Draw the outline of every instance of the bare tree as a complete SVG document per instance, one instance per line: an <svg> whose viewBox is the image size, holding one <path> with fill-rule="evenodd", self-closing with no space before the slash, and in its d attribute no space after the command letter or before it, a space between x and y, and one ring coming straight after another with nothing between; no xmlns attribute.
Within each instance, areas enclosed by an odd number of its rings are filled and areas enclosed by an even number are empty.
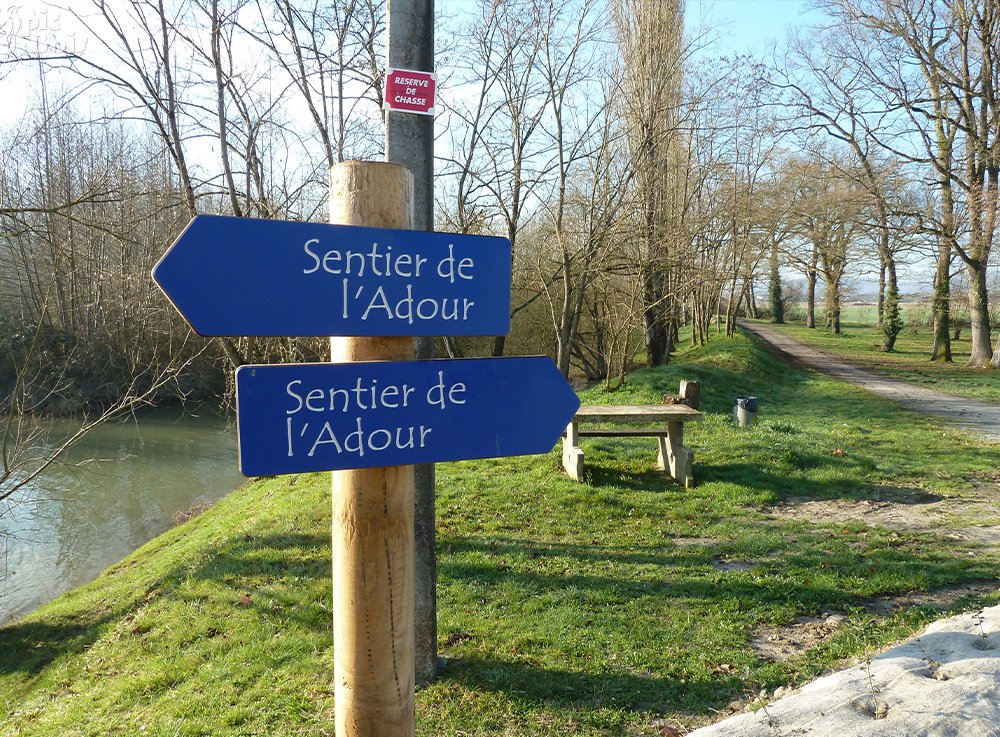
<svg viewBox="0 0 1000 737"><path fill-rule="evenodd" d="M882 351L892 351L901 327L896 255L900 241L892 221L899 212L899 185L898 166L878 143L878 137L885 134L878 128L884 116L869 112L872 100L867 82L846 62L850 57L850 42L840 34L827 32L810 32L808 41L800 36L791 36L789 55L773 84L792 92L790 102L800 110L803 123L807 128L823 130L834 139L845 144L856 160L862 184L873 202L876 218L873 224L876 236L879 263L878 324L883 333Z"/></svg>
<svg viewBox="0 0 1000 737"><path fill-rule="evenodd" d="M325 154L324 181L326 169L350 155L361 157L379 152L381 143L373 121L381 122L383 68L381 40L385 25L385 4L376 0L351 0L329 3L318 0L282 0L273 3L256 0L257 17L255 26L244 25L242 29L264 47L277 67L283 70L299 94Z"/></svg>
<svg viewBox="0 0 1000 737"><path fill-rule="evenodd" d="M59 461L67 451L100 425L133 412L140 407L153 404L164 387L177 381L186 364L195 357L169 359L165 365L148 365L139 350L133 356L133 376L129 386L120 387L115 400L83 415L68 432L54 432L50 425L37 419L34 411L62 389L60 382L52 383L51 373L54 367L64 376L75 356L71 353L64 356L64 362L60 367L45 366L46 376L44 381L50 388L41 397L29 389L34 383L29 373L39 364L35 352L44 350L40 337L44 326L39 323L28 350L15 367L15 381L1 406L5 409L0 436L0 519L9 510L11 502L20 501L19 495L50 467ZM176 355L184 357L183 346L179 346Z"/></svg>
<svg viewBox="0 0 1000 737"><path fill-rule="evenodd" d="M986 276L996 229L1000 187L1000 99L997 94L1000 77L1000 12L994 3L937 0L894 2L859 0L832 0L828 6L852 41L847 61L865 80L886 115L894 114L895 135L879 137L879 145L928 169L936 183L939 213L933 224L941 243L936 280L937 335L947 336L946 267L952 251L958 254L967 268L972 346L970 366L988 365L993 355Z"/></svg>
<svg viewBox="0 0 1000 737"><path fill-rule="evenodd" d="M676 160L684 156L680 122L684 54L683 41L683 5L679 2L643 2L639 0L617 0L614 4L616 33L624 64L623 117L627 121L632 160L636 173L636 219L644 238L645 258L640 276L644 295L644 334L648 360L653 366L667 363L672 348L675 326L671 324L671 310L665 299L670 290L668 264L672 256L671 221L676 221Z"/></svg>
<svg viewBox="0 0 1000 737"><path fill-rule="evenodd" d="M546 37L531 23L531 18L542 22L541 4L533 0L500 3L482 2L474 20L462 30L459 69L455 79L473 92L470 103L458 98L448 109L452 154L446 158L445 177L452 178L455 187L449 194L455 205L442 208L455 213L452 225L461 232L479 232L492 223L511 241L514 259L518 256L520 236L529 223L531 208L538 205L536 189L550 171L551 139L543 133L543 120L550 109L548 87L541 59ZM535 291L512 307L512 318L536 300L541 292ZM506 336L494 337L491 354L504 355Z"/></svg>
<svg viewBox="0 0 1000 737"><path fill-rule="evenodd" d="M787 172L794 184L794 198L790 214L796 232L807 247L808 256L799 256L799 262L808 264L807 276L814 278L817 271L823 278L827 325L836 335L841 332L841 298L842 281L850 264L858 259L869 201L862 185L858 183L857 171L851 168L849 161L833 158L829 154L816 152L812 157L789 162Z"/></svg>
<svg viewBox="0 0 1000 737"><path fill-rule="evenodd" d="M4 413L0 430L0 502L12 500L95 426L168 396L185 396L184 375L205 357L206 345L162 308L162 297L147 276L162 243L175 228L184 208L169 193L170 174L159 146L119 124L87 125L62 95L45 93L26 118L27 130L10 137L3 148L6 167L0 181L0 265L0 407ZM75 428L59 435L38 418L53 414L76 416Z"/></svg>

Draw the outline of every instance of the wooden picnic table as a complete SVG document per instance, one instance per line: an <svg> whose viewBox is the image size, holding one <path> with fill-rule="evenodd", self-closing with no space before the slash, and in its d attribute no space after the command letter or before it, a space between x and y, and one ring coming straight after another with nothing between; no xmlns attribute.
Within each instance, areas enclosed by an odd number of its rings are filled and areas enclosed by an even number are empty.
<svg viewBox="0 0 1000 737"><path fill-rule="evenodd" d="M563 439L563 465L569 475L577 481L583 481L584 454L579 445L579 437L656 437L658 441L658 467L667 471L680 484L686 487L693 486L692 468L694 455L692 450L683 445L683 423L700 419L703 413L684 404L663 405L582 405L568 426ZM635 423L656 423L655 427L580 427L585 424L618 425Z"/></svg>

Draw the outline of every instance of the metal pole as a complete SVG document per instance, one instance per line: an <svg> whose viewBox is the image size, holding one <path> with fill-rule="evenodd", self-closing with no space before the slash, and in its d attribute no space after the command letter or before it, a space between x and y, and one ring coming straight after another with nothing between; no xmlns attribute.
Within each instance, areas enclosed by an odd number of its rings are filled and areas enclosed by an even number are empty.
<svg viewBox="0 0 1000 737"><path fill-rule="evenodd" d="M435 472L433 464L420 464L415 468L415 675L417 685L424 685L433 680L437 665L435 517ZM405 165L414 175L414 230L432 231L434 223L433 202L434 123L433 116L387 111L386 116L386 161ZM434 0L388 0L388 67L434 72ZM434 358L434 338L417 338L415 355L420 359Z"/></svg>

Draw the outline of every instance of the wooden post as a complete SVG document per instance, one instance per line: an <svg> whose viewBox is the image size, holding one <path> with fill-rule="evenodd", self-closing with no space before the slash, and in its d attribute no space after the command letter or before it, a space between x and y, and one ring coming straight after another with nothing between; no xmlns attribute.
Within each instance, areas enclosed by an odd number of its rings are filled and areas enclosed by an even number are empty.
<svg viewBox="0 0 1000 737"><path fill-rule="evenodd" d="M699 382L690 380L681 380L679 390L679 394L682 400L682 403L696 410L700 409L700 386Z"/></svg>
<svg viewBox="0 0 1000 737"><path fill-rule="evenodd" d="M666 451L665 464L671 475L678 483L687 488L693 487L694 483L692 473L692 468L694 457L693 451L683 445L683 437L684 427L683 422L668 422L668 433L666 439ZM664 449L661 443L661 457Z"/></svg>
<svg viewBox="0 0 1000 737"><path fill-rule="evenodd" d="M576 422L571 421L568 425L563 440L563 449L562 460L563 466L569 476L576 481L580 482L584 482L583 470L584 458L582 449L579 448L579 428Z"/></svg>
<svg viewBox="0 0 1000 737"><path fill-rule="evenodd" d="M666 435L659 435L657 438L658 447L657 468L672 473L673 471L670 458L671 457L670 448L668 444Z"/></svg>
<svg viewBox="0 0 1000 737"><path fill-rule="evenodd" d="M333 619L336 737L412 737L415 731L414 710L414 484L413 466L333 471L332 492ZM413 201L413 176L401 165L376 162L344 162L331 168L331 223L409 229L412 225ZM336 362L413 359L414 339L395 337L331 338L331 361Z"/></svg>

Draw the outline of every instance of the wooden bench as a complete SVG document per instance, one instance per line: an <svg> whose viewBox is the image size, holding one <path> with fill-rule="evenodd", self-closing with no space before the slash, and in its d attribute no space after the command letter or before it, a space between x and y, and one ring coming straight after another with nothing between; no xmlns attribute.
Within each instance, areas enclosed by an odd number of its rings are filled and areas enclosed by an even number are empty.
<svg viewBox="0 0 1000 737"><path fill-rule="evenodd" d="M700 419L703 415L696 409L683 403L658 405L582 405L574 416L564 435L562 463L569 476L577 481L583 482L584 454L579 445L579 437L656 437L658 441L658 468L665 470L681 485L689 488L694 484L692 470L694 455L692 450L683 445L683 423ZM657 427L624 427L580 428L581 424L617 424L622 423L658 423ZM693 402L697 404L697 389L694 388ZM664 401L671 401L675 399L671 394ZM682 384L682 401L686 395Z"/></svg>

